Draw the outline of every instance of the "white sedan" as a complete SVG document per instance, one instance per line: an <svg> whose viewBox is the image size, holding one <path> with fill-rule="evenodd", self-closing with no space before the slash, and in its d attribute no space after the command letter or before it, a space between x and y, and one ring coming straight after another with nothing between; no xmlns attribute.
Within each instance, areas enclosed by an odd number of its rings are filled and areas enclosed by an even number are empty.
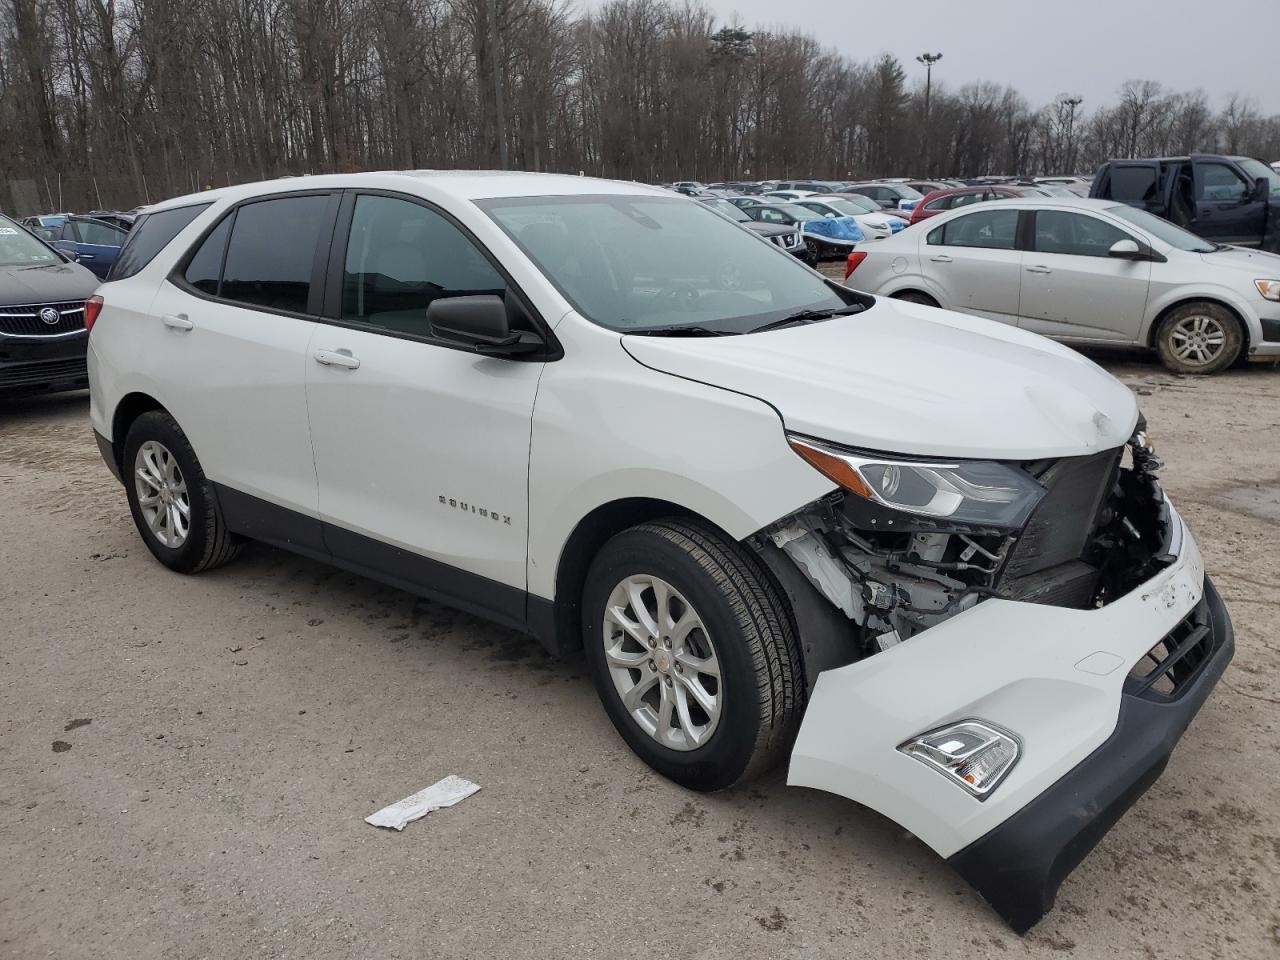
<svg viewBox="0 0 1280 960"><path fill-rule="evenodd" d="M1166 367L1178 373L1215 373L1242 359L1280 358L1280 256L1206 241L1147 212L1109 201L1065 198L1025 198L976 204L930 219L926 229L912 230L849 255L846 280L871 293L987 317L1074 344L1143 346L1155 349Z"/></svg>
<svg viewBox="0 0 1280 960"><path fill-rule="evenodd" d="M868 212L867 208L847 198L839 197L825 197L819 194L814 194L794 201L799 205L825 217L854 217L868 240L879 240L887 238L907 227L907 222L897 217L892 216L876 207L873 201L866 201L870 206L875 208L875 212Z"/></svg>

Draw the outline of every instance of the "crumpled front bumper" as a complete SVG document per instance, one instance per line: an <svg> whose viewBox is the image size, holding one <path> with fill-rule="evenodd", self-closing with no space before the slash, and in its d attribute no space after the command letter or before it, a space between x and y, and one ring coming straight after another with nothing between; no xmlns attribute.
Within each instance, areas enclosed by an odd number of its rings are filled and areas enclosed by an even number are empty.
<svg viewBox="0 0 1280 960"><path fill-rule="evenodd" d="M1221 675L1235 650L1231 624L1219 596L1204 575L1202 556L1177 514L1182 538L1176 562L1148 582L1101 609L1077 610L995 599L984 602L874 657L819 675L792 755L788 782L844 795L900 823L950 862L1018 932L1025 932L1051 908L1059 884L1163 769L1172 748ZM964 719L982 719L1017 734L1022 746L1021 758L1002 783L982 802L897 747L924 732ZM1210 628L1190 671L1169 697L1138 689L1130 670L1153 648L1194 619L1205 619Z"/></svg>

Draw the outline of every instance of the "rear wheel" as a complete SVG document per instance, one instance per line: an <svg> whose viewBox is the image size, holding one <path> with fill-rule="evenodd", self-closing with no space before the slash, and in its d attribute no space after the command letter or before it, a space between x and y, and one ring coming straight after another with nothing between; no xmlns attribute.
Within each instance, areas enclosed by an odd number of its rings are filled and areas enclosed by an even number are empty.
<svg viewBox="0 0 1280 960"><path fill-rule="evenodd" d="M790 743L800 716L803 684L799 653L790 618L776 587L753 558L713 529L696 523L672 520L648 523L620 533L604 546L589 569L583 597L583 627L588 659L601 700L613 724L634 752L658 772L689 788L706 791L725 788L770 768Z"/></svg>
<svg viewBox="0 0 1280 960"><path fill-rule="evenodd" d="M243 542L227 530L214 493L185 434L169 414L159 410L142 414L131 426L125 438L123 463L129 504L138 532L155 557L171 569L185 573L199 572L229 562L239 551Z"/></svg>
<svg viewBox="0 0 1280 960"><path fill-rule="evenodd" d="M1244 342L1243 330L1237 318L1227 309L1217 304L1206 302L1193 302L1174 309L1162 321L1156 335L1156 347L1162 363L1171 371L1190 374L1212 374L1231 366L1242 355Z"/></svg>

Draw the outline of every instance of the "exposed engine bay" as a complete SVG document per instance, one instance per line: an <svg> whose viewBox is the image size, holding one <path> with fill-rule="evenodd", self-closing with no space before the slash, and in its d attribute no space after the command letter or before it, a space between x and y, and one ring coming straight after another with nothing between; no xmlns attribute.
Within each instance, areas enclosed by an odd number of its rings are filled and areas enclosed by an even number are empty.
<svg viewBox="0 0 1280 960"><path fill-rule="evenodd" d="M1092 455L999 466L1024 473L1036 487L1029 513L1018 527L948 520L888 507L862 479L885 478L883 463L866 470L852 483L756 534L756 545L777 571L779 550L817 591L847 619L843 653L829 651L823 660L850 662L885 650L991 597L1079 609L1103 607L1175 561L1177 531L1155 473L1163 464L1153 452L1141 424L1127 445Z"/></svg>

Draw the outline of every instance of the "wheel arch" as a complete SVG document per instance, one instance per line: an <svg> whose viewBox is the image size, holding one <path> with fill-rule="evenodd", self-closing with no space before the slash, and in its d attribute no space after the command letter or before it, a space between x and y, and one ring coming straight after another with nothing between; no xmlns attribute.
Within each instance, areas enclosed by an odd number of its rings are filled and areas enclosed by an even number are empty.
<svg viewBox="0 0 1280 960"><path fill-rule="evenodd" d="M167 409L155 398L143 392L135 391L124 396L116 406L111 418L111 449L117 468L122 471L125 438L131 426L142 414L154 410L158 410L168 413Z"/></svg>

